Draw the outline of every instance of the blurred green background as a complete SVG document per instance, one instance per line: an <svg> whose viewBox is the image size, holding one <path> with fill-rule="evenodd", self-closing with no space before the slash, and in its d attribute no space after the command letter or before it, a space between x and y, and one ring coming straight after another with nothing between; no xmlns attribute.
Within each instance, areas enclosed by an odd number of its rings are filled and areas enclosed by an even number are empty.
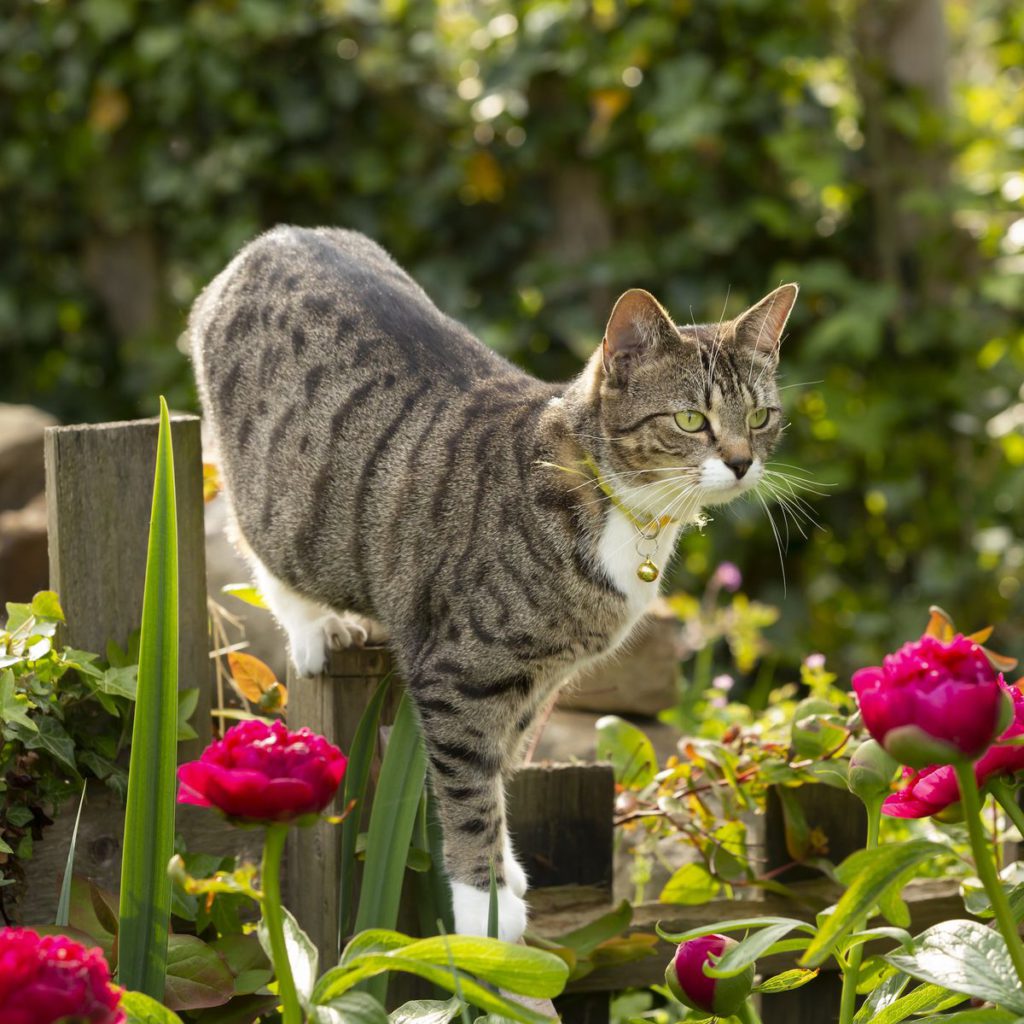
<svg viewBox="0 0 1024 1024"><path fill-rule="evenodd" d="M491 345L548 379L570 376L598 341L613 298L630 285L651 288L681 321L732 315L785 279L803 286L781 362L792 425L778 459L813 474L831 497L810 499L823 529L789 534L785 593L773 532L757 502L723 512L705 536L688 539L676 582L695 588L723 556L743 567L748 592L783 609L772 635L785 661L822 649L846 671L921 631L928 603L944 605L964 627L1002 621L994 647L1022 651L1024 369L1024 6L1017 0L647 0L541 0L529 3L403 0L9 0L0 28L0 400L37 403L69 422L152 414L161 391L176 408L194 408L195 396L179 338L192 298L246 240L276 222L353 225L384 243L446 311L466 321Z"/></svg>

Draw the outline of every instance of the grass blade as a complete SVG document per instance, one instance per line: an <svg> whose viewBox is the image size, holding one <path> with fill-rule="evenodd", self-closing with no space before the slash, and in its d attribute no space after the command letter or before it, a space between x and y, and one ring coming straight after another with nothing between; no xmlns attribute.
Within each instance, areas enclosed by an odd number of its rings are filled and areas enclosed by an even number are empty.
<svg viewBox="0 0 1024 1024"><path fill-rule="evenodd" d="M407 695L402 695L383 761L370 819L361 895L355 925L356 932L369 928L394 929L397 919L408 852L425 779L426 760L423 742L413 708ZM381 974L370 983L368 990L383 1004L386 999L387 977Z"/></svg>
<svg viewBox="0 0 1024 1024"><path fill-rule="evenodd" d="M339 948L343 948L351 930L352 920L356 911L354 895L356 868L356 846L363 815L382 708L390 688L391 678L390 674L382 678L360 719L348 754L349 759L345 776L341 806L347 807L353 799L357 802L354 809L341 825L340 851Z"/></svg>
<svg viewBox="0 0 1024 1024"><path fill-rule="evenodd" d="M68 927L69 923L71 889L79 825L86 794L86 783L83 782L81 794L72 834L63 878L59 897L55 923L56 927Z"/></svg>
<svg viewBox="0 0 1024 1024"><path fill-rule="evenodd" d="M489 895L487 937L494 939L498 939L499 921L498 891L495 868L493 858L489 865Z"/></svg>
<svg viewBox="0 0 1024 1024"><path fill-rule="evenodd" d="M175 806L178 658L178 561L173 449L167 404L162 397L142 614L137 697L133 727L121 874L118 983L161 1002L164 996L171 886L166 867L173 853Z"/></svg>

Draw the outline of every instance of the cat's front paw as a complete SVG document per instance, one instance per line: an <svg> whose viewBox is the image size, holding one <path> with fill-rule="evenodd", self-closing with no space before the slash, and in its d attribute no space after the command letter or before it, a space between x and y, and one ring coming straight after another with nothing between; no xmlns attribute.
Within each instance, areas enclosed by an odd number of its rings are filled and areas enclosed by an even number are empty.
<svg viewBox="0 0 1024 1024"><path fill-rule="evenodd" d="M289 630L289 645L292 658L297 674L303 678L322 674L327 666L328 651L363 646L368 640L369 632L362 618L352 613L330 613L302 625L300 629Z"/></svg>
<svg viewBox="0 0 1024 1024"><path fill-rule="evenodd" d="M461 882L453 882L451 887L456 934L487 936L490 901L490 893ZM524 900L505 885L498 887L498 938L513 943L518 942L526 929L527 909Z"/></svg>

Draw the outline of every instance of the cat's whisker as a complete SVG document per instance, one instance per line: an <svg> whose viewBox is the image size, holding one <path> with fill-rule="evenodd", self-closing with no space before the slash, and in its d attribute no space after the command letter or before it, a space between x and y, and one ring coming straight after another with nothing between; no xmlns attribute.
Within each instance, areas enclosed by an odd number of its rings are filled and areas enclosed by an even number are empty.
<svg viewBox="0 0 1024 1024"><path fill-rule="evenodd" d="M731 292L731 282L727 288L727 292L716 328L715 336L709 361L709 377L710 385L713 386L714 382L714 374L721 349L721 328L724 321L725 314Z"/></svg>
<svg viewBox="0 0 1024 1024"><path fill-rule="evenodd" d="M806 514L800 512L792 506L788 498L777 491L767 482L762 484L782 510L787 533L787 550L789 539L789 532L788 521L792 521L795 528L806 541L807 535L803 528Z"/></svg>
<svg viewBox="0 0 1024 1024"><path fill-rule="evenodd" d="M787 586L785 570L783 549L780 536L773 517L764 498L757 490L751 491L761 504L770 523L773 534L775 538L780 560L780 568L782 579L784 597L787 593Z"/></svg>
<svg viewBox="0 0 1024 1024"><path fill-rule="evenodd" d="M779 391L797 387L809 386L824 383L824 380L810 380L808 381L804 381L787 384L776 387Z"/></svg>

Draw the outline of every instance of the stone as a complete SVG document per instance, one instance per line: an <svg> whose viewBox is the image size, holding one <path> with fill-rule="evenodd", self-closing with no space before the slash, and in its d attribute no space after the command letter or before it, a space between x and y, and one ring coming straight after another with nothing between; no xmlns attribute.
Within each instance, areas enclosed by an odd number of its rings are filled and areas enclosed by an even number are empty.
<svg viewBox="0 0 1024 1024"><path fill-rule="evenodd" d="M32 406L0 403L0 511L21 509L45 489L43 438L45 429L57 422L51 415Z"/></svg>
<svg viewBox="0 0 1024 1024"><path fill-rule="evenodd" d="M613 656L580 672L575 680L562 689L558 702L560 707L599 712L653 716L676 702L676 678L682 650L682 625L666 601L658 597L654 602L628 642Z"/></svg>
<svg viewBox="0 0 1024 1024"><path fill-rule="evenodd" d="M45 494L40 493L22 509L0 511L0 609L7 602L29 602L34 594L48 587L47 516Z"/></svg>

